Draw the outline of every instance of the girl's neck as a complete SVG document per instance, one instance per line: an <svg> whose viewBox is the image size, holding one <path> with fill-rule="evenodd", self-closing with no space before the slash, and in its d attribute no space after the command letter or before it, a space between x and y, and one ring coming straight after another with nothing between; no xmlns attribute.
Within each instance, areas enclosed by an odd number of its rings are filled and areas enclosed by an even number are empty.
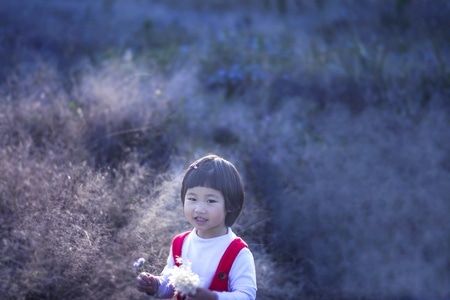
<svg viewBox="0 0 450 300"><path fill-rule="evenodd" d="M196 234L201 238L205 239L209 239L218 237L229 234L228 233L228 227L225 227L219 231L215 232L202 232L197 229L195 229Z"/></svg>

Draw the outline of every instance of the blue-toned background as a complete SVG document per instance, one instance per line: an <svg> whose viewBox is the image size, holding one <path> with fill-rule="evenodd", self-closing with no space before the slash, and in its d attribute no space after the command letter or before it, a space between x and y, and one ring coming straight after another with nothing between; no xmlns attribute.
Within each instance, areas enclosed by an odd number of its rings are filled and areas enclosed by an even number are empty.
<svg viewBox="0 0 450 300"><path fill-rule="evenodd" d="M235 163L246 181L246 205L234 229L249 243L257 264L258 299L450 299L450 36L449 1L402 0L382 1L277 0L221 1L67 0L1 0L0 11L0 299L145 299L134 287L133 263L140 257L146 258L153 273L162 271L173 235L190 227L183 219L179 190L181 172L195 159L212 151Z"/></svg>

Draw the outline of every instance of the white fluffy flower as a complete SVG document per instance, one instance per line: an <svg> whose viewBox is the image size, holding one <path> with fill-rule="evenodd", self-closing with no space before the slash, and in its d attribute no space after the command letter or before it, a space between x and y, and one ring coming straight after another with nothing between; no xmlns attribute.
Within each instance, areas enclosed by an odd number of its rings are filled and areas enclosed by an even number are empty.
<svg viewBox="0 0 450 300"><path fill-rule="evenodd" d="M175 289L175 290L183 295L188 294L195 294L196 290L200 285L201 281L199 275L192 272L191 267L191 263L185 260L180 267L175 266L171 271L169 278L169 282ZM181 261L181 258L178 259Z"/></svg>

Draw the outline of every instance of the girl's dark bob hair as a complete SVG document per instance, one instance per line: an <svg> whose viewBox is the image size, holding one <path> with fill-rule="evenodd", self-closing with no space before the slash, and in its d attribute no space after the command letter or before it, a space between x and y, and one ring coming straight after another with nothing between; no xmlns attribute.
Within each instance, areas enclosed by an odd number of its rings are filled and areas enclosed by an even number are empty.
<svg viewBox="0 0 450 300"><path fill-rule="evenodd" d="M184 207L185 196L188 189L200 186L214 189L220 191L224 197L226 213L225 224L228 228L233 225L240 214L243 206L244 196L244 189L242 180L237 170L233 164L226 160L214 154L209 154L199 159L192 163L185 173L182 181L181 194L181 200Z"/></svg>

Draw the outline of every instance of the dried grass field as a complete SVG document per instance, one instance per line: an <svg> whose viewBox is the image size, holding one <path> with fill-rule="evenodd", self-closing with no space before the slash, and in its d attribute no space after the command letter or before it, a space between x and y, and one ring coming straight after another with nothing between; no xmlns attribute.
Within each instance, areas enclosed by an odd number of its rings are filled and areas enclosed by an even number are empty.
<svg viewBox="0 0 450 300"><path fill-rule="evenodd" d="M243 175L246 191L245 209L232 229L249 243L257 265L258 299L450 299L450 31L450 2L442 0L309 0L187 1L163 0L1 0L0 5L0 299L147 299L134 288L133 262L140 257L148 259L155 274L163 270L173 235L190 227L184 219L179 194L181 174L191 161L208 153L216 153L235 163Z"/></svg>

